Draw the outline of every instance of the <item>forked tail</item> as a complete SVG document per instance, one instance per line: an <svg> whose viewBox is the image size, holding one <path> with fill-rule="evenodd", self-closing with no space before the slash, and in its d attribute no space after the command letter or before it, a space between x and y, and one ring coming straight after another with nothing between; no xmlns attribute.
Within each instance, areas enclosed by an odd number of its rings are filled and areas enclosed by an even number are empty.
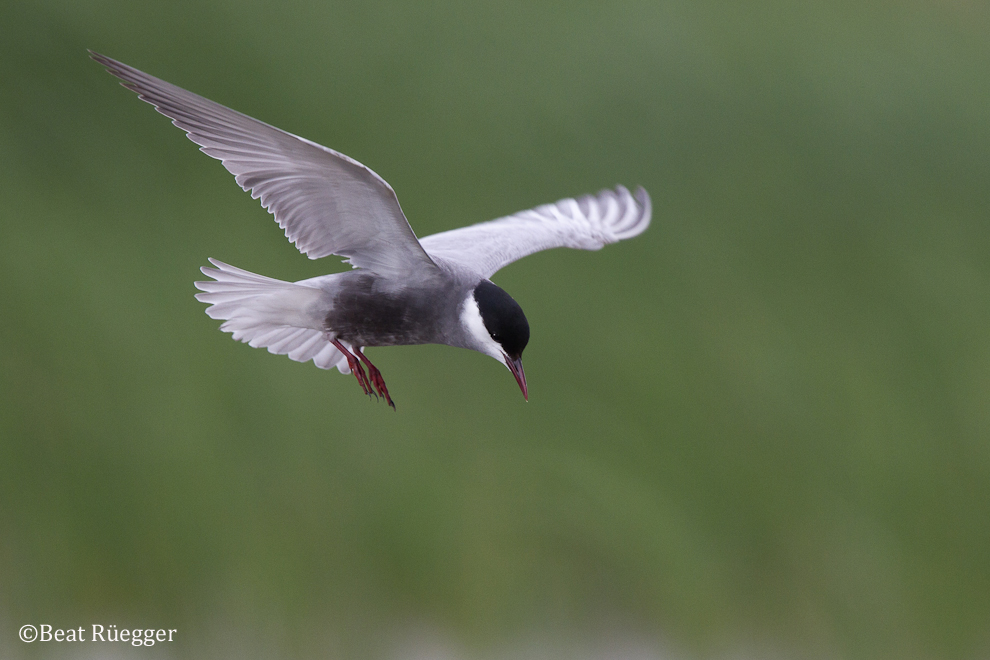
<svg viewBox="0 0 990 660"><path fill-rule="evenodd" d="M324 293L316 288L266 277L237 268L211 258L210 262L215 268L203 267L202 272L213 280L194 282L195 286L203 292L195 295L197 300L210 304L205 313L212 318L225 320L219 330L232 333L232 337L253 347L266 347L272 354L286 354L290 359L301 362L312 360L319 367L325 369L336 367L343 373L349 373L348 363L342 354L326 339L319 310Z"/></svg>

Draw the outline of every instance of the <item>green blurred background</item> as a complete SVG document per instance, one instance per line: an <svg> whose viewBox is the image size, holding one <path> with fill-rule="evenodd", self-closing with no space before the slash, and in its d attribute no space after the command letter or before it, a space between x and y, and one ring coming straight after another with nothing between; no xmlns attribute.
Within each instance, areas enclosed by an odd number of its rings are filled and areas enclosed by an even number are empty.
<svg viewBox="0 0 990 660"><path fill-rule="evenodd" d="M453 2L6 2L0 10L0 394L0 655L6 657L339 658L663 657L978 658L990 653L990 9L981 2L787 2L457 3ZM525 308L534 333L525 357L532 397L526 404L507 370L480 354L433 346L369 351L388 379L399 412L366 401L353 379L235 343L205 315L191 285L208 256L285 280L345 269L334 257L313 263L297 253L265 211L177 130L86 57L88 47L363 161L392 183L417 234L425 235L622 183L651 191L655 218L647 234L597 253L557 250L516 262L494 278ZM22 644L16 630L24 624L178 628L179 642L153 647Z"/></svg>

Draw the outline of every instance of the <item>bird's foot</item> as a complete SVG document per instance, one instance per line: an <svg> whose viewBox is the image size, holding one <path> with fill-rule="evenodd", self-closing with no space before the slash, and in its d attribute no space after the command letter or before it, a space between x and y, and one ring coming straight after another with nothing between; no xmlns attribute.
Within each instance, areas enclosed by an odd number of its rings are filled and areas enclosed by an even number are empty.
<svg viewBox="0 0 990 660"><path fill-rule="evenodd" d="M355 348L355 352L358 357L367 366L371 384L373 385L378 395L384 397L387 403L395 410L395 404L391 399L384 380L379 369L375 367L359 348Z"/></svg>
<svg viewBox="0 0 990 660"><path fill-rule="evenodd" d="M344 356L348 363L349 368L356 378L364 393L369 396L374 396L377 400L378 396L373 389L371 383L358 358L353 354L337 339L332 339L331 342ZM361 351L357 351L359 355Z"/></svg>

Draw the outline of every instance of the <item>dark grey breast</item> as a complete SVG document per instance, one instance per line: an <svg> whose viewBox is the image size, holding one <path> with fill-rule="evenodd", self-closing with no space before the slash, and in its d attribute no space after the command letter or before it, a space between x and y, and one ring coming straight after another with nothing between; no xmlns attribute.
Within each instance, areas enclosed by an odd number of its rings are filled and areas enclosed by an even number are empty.
<svg viewBox="0 0 990 660"><path fill-rule="evenodd" d="M350 273L333 298L330 310L325 318L325 328L338 338L357 346L386 346L445 343L452 324L456 322L456 286L451 282L438 278L402 286L381 279L372 274L355 271Z"/></svg>

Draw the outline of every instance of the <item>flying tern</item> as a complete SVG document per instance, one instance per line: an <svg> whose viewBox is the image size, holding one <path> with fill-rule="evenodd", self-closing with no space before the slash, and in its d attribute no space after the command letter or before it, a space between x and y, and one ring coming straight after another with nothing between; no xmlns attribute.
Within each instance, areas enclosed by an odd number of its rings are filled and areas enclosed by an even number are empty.
<svg viewBox="0 0 990 660"><path fill-rule="evenodd" d="M312 260L335 254L344 258L354 270L290 282L262 276L210 258L211 266L200 269L211 280L195 282L198 300L210 305L205 312L235 339L300 362L313 361L316 367L354 374L364 393L382 398L395 407L382 375L363 352L366 347L424 344L441 344L479 351L505 364L528 401L528 387L521 357L531 335L528 322L519 304L490 279L500 268L530 254L555 247L595 250L645 232L651 220L651 199L641 186L631 193L621 185L597 194L565 199L508 216L416 239L391 186L374 171L348 156L255 119L90 50L90 56L180 128L206 154L221 161L240 186L271 212L291 243Z"/></svg>

